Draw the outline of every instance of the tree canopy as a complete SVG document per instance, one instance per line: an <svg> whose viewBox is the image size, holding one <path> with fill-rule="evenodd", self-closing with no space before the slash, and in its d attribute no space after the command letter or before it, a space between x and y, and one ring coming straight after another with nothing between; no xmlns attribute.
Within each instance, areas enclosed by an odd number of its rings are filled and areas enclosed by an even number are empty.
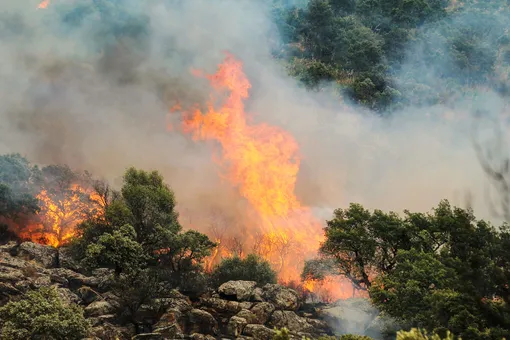
<svg viewBox="0 0 510 340"><path fill-rule="evenodd" d="M444 335L449 331L465 339L499 339L510 336L510 293L508 285L510 278L510 254L509 250L510 230L506 224L497 229L483 220L477 220L471 211L453 207L447 201L443 201L430 213L414 213L406 210L402 216L392 212L386 213L380 210L370 211L357 204L351 204L349 208L336 210L333 219L327 222L326 239L320 250L321 257L306 264L303 277L321 279L326 275L335 274L349 278L356 288L367 291L372 301L380 310L397 319L405 326L416 327Z"/></svg>

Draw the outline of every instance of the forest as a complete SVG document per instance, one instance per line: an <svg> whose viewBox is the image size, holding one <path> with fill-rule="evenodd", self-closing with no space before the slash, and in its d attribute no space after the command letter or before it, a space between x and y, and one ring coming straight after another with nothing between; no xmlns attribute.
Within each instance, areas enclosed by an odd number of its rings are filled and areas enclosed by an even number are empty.
<svg viewBox="0 0 510 340"><path fill-rule="evenodd" d="M134 164L120 175L121 184L113 184L96 174L62 164L34 162L10 144L10 152L0 156L0 338L5 339L311 339L369 340L374 339L494 340L510 339L510 169L504 156L501 168L482 158L479 165L498 190L498 202L489 202L501 213L496 222L477 218L470 207L456 207L443 197L437 197L437 205L426 211L368 209L359 203L338 207L320 227L293 195L294 181L281 195L267 196L271 189L252 163L241 163L236 171L251 181L232 180L262 218L285 207L287 221L303 248L291 251L285 237L267 233L264 239L244 242L232 237L228 246L209 230L184 228L177 208L179 198L172 188L172 178L162 176L162 172ZM384 120L411 108L453 107L463 98L473 98L490 91L507 101L510 58L510 9L508 0L466 1L426 0L261 0L274 29L267 42L273 59L298 85L312 93L325 93ZM71 4L46 1L43 8L56 6L59 30L54 35L68 36L92 20L94 44L105 47L129 37L129 49L146 51L147 37L152 34L150 17L126 11L121 0L96 0ZM185 127L200 139L214 139L227 151L222 155L231 162L250 158L242 143L228 145L228 123L208 126L217 112L211 111L185 119ZM323 316L320 311L338 303L327 291L341 288L343 299L364 307L372 325L349 332ZM228 87L231 93L222 110L244 113L241 103L250 87L235 60L227 58L211 81L217 88ZM264 163L267 177L296 178L299 167L289 160L274 167ZM309 244L298 237L301 227L310 239L318 229L320 238L312 258L295 257ZM234 136L253 139L245 143L253 148L264 147L266 139L247 129ZM10 35L22 30L14 17L1 13L0 24ZM275 128L270 132L279 137L276 148L294 144L285 132ZM254 281L253 286L232 286L236 294L227 291L233 281ZM119 87L131 82L128 74L114 79ZM264 190L254 193L246 183L254 181ZM110 63L93 65L107 74ZM171 0L167 6L181 6L181 1ZM94 304L105 313L88 308ZM231 78L223 79L224 73L236 75ZM314 288L323 287L323 296ZM51 264L44 263L51 253ZM238 128L249 124L242 120ZM239 122L238 115L229 122Z"/></svg>

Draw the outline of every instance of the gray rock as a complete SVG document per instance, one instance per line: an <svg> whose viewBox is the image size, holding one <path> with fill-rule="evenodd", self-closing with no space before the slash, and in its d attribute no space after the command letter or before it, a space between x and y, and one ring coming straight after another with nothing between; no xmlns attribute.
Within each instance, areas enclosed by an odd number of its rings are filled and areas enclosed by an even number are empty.
<svg viewBox="0 0 510 340"><path fill-rule="evenodd" d="M211 314L203 310L197 309L192 309L188 314L188 333L214 334L216 335L218 332L218 323Z"/></svg>
<svg viewBox="0 0 510 340"><path fill-rule="evenodd" d="M272 329L268 328L263 325L257 324L249 324L244 328L243 333L243 335L247 335L252 337L256 340L271 340L275 334L276 332Z"/></svg>
<svg viewBox="0 0 510 340"><path fill-rule="evenodd" d="M250 311L257 317L257 323L261 324L265 324L268 320L271 314L275 310L275 306L270 303L266 302L262 302L254 305Z"/></svg>
<svg viewBox="0 0 510 340"><path fill-rule="evenodd" d="M80 263L74 260L68 247L62 247L58 248L58 265L63 268L70 269L74 271L78 271L78 272L83 270L83 268L80 264Z"/></svg>
<svg viewBox="0 0 510 340"><path fill-rule="evenodd" d="M93 327L90 332L90 335L96 338L103 340L103 339L107 340L114 339L129 339L135 334L134 330L124 327L116 326L110 323L103 323L105 324L95 327Z"/></svg>
<svg viewBox="0 0 510 340"><path fill-rule="evenodd" d="M46 287L51 285L52 283L50 277L51 276L40 276L33 280L33 284L35 288Z"/></svg>
<svg viewBox="0 0 510 340"><path fill-rule="evenodd" d="M207 307L214 309L216 312L221 313L229 314L233 315L239 312L242 308L239 302L220 299L218 298L208 298L204 299L201 299L201 305Z"/></svg>
<svg viewBox="0 0 510 340"><path fill-rule="evenodd" d="M99 279L94 277L89 277L65 268L54 268L50 270L50 275L58 276L62 279L66 279L68 281L68 285L71 290L79 289L81 286L87 286L97 288L99 281Z"/></svg>
<svg viewBox="0 0 510 340"><path fill-rule="evenodd" d="M88 317L100 316L103 315L110 314L114 313L115 310L113 306L109 303L105 301L95 301L88 305L85 309L85 315Z"/></svg>
<svg viewBox="0 0 510 340"><path fill-rule="evenodd" d="M241 317L235 316L231 317L227 326L227 334L231 336L237 337L237 336L241 335L244 329L247 324L247 320Z"/></svg>
<svg viewBox="0 0 510 340"><path fill-rule="evenodd" d="M271 314L270 325L280 329L285 327L293 332L304 332L308 333L313 332L313 327L309 324L305 318L300 317L292 311L282 311L278 310Z"/></svg>
<svg viewBox="0 0 510 340"><path fill-rule="evenodd" d="M240 311L236 316L242 318L246 320L248 324L255 324L262 323L262 324L265 322L259 322L259 318L252 312L250 310L244 309Z"/></svg>
<svg viewBox="0 0 510 340"><path fill-rule="evenodd" d="M67 303L72 304L70 303L78 304L82 304L82 301L78 296L68 289L67 288L57 287L57 292L63 300L64 301Z"/></svg>
<svg viewBox="0 0 510 340"><path fill-rule="evenodd" d="M252 294L251 300L257 302L263 302L265 301L263 296L264 294L263 290L261 288L257 287L258 288L255 288Z"/></svg>
<svg viewBox="0 0 510 340"><path fill-rule="evenodd" d="M29 242L24 242L20 244L17 250L18 252L18 256L26 260L34 260L42 265L46 268L54 268L57 264L57 249L51 246L43 245L35 243Z"/></svg>
<svg viewBox="0 0 510 340"><path fill-rule="evenodd" d="M250 299L254 290L256 285L256 281L243 281L230 281L223 284L219 287L218 291L220 295L229 298L234 298L240 301L246 301Z"/></svg>
<svg viewBox="0 0 510 340"><path fill-rule="evenodd" d="M265 300L274 304L276 309L289 310L296 310L300 307L299 297L298 293L294 289L287 288L277 284L266 284L263 288L264 296Z"/></svg>

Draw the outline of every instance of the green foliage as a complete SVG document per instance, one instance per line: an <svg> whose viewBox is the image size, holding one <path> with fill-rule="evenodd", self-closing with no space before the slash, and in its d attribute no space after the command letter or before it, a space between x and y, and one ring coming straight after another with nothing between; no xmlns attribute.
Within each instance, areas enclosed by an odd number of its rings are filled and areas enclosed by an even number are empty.
<svg viewBox="0 0 510 340"><path fill-rule="evenodd" d="M335 339L342 340L371 340L373 339L367 336L351 334L344 334L337 338L338 337L332 336L322 336L317 339L320 340L337 340ZM291 338L290 333L288 329L284 327L284 328L279 329L275 329L275 334L272 339L273 340L290 340ZM304 336L303 336L302 340L310 340L310 339Z"/></svg>
<svg viewBox="0 0 510 340"><path fill-rule="evenodd" d="M276 54L289 62L289 73L315 91L322 81L335 81L343 85L344 93L354 101L376 111L386 111L397 110L405 105L430 105L443 101L457 91L466 91L475 86L483 86L505 91L506 85L497 84L497 70L509 62L500 57L508 47L510 40L506 29L510 23L508 3L500 0L492 0L482 5L476 1L463 1L461 5L445 0L311 0L305 5L275 5L274 18L285 45ZM297 71L294 58L300 59L300 64L310 66ZM351 81L346 83L344 74L350 74Z"/></svg>
<svg viewBox="0 0 510 340"><path fill-rule="evenodd" d="M42 288L36 291L30 291L23 295L19 300L10 302L0 308L0 322L2 338L11 339L79 339L86 337L89 326L83 315L83 310L79 307L72 304L68 305L63 302L54 288Z"/></svg>
<svg viewBox="0 0 510 340"><path fill-rule="evenodd" d="M134 228L129 225L124 225L117 230L113 230L112 233L105 233L99 236L97 242L88 245L85 254L84 262L89 268L106 267L114 267L116 275L131 269L138 268L140 262L143 262L144 256L142 247L139 243L135 241L136 235Z"/></svg>
<svg viewBox="0 0 510 340"><path fill-rule="evenodd" d="M90 270L101 267L114 268L116 277L117 291L130 288L130 281L144 277L148 282L152 280L186 291L196 291L205 289L205 279L202 266L203 259L210 254L215 245L207 236L195 231L182 232L175 209L175 199L173 191L165 184L161 175L157 172L147 172L130 168L124 174L124 184L119 192L110 193L106 202L104 215L89 219L78 227L79 236L72 242L71 251L76 259L81 261ZM125 292L120 295L128 295L133 298L128 304L131 316L127 319L134 320L138 306L153 293L139 295ZM144 283L148 287L153 287L148 283ZM102 192L109 192L104 187Z"/></svg>
<svg viewBox="0 0 510 340"><path fill-rule="evenodd" d="M449 332L446 332L446 336L444 337L438 336L440 335L434 334L429 336L425 331L418 329L414 328L409 331L399 331L397 334L397 340L456 340L455 336ZM462 340L459 337L458 340Z"/></svg>
<svg viewBox="0 0 510 340"><path fill-rule="evenodd" d="M476 220L471 211L451 207L447 201L443 201L431 213L425 214L406 211L404 216L377 210L371 212L357 204L351 204L348 210L335 210L334 218L327 223L326 239L320 250L321 258L308 262L305 266L304 277L322 279L326 273L335 273L349 278L358 289L367 290L373 303L383 312L396 319L402 324L420 328L443 335L448 330L466 339L494 339L510 336L510 311L508 287L510 276L509 228L505 225L497 230L484 221Z"/></svg>
<svg viewBox="0 0 510 340"><path fill-rule="evenodd" d="M271 267L269 263L263 259L253 254L250 254L244 259L237 257L228 258L223 260L214 270L212 274L212 279L216 287L230 280L239 280L254 281L261 285L268 283L276 283L276 272Z"/></svg>

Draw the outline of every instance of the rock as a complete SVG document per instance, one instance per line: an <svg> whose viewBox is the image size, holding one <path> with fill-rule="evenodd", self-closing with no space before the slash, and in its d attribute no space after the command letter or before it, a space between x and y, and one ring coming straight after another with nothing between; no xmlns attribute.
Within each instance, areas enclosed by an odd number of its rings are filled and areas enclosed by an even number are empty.
<svg viewBox="0 0 510 340"><path fill-rule="evenodd" d="M227 334L231 336L237 337L237 336L241 335L244 329L247 324L247 320L241 317L235 316L233 316L229 321L227 328Z"/></svg>
<svg viewBox="0 0 510 340"><path fill-rule="evenodd" d="M51 282L53 283L57 283L65 287L68 287L69 283L69 282L66 278L53 274L51 274L50 277Z"/></svg>
<svg viewBox="0 0 510 340"><path fill-rule="evenodd" d="M246 301L250 299L254 290L256 285L256 281L244 281L240 280L238 281L230 281L223 284L219 287L218 291L220 295L231 299L233 298L239 301Z"/></svg>
<svg viewBox="0 0 510 340"><path fill-rule="evenodd" d="M289 310L297 310L300 306L298 293L294 289L287 288L277 284L266 284L263 288L265 300L274 304L276 309Z"/></svg>
<svg viewBox="0 0 510 340"><path fill-rule="evenodd" d="M99 280L94 277L89 277L84 275L65 268L54 268L50 270L50 275L54 275L56 277L60 277L60 279L65 279L68 281L68 285L71 290L75 290L83 286L97 287Z"/></svg>
<svg viewBox="0 0 510 340"><path fill-rule="evenodd" d="M129 329L125 327L115 326L109 323L106 323L100 326L94 327L90 330L91 335L102 340L105 339L109 340L118 339L130 339L134 335L134 331Z"/></svg>
<svg viewBox="0 0 510 340"><path fill-rule="evenodd" d="M21 291L14 287L12 284L8 283L0 282L0 296L3 296L8 297L12 295L17 295L21 294Z"/></svg>
<svg viewBox="0 0 510 340"><path fill-rule="evenodd" d="M305 318L300 317L292 311L282 311L278 310L271 314L270 325L280 329L284 327L294 332L313 332L313 327L309 324Z"/></svg>
<svg viewBox="0 0 510 340"><path fill-rule="evenodd" d="M182 334L181 328L175 323L172 324L167 326L155 328L153 332L153 333L157 333L162 335L163 336L167 339L173 339L177 338L177 336Z"/></svg>
<svg viewBox="0 0 510 340"><path fill-rule="evenodd" d="M82 304L82 300L75 294L73 292L66 288L58 287L57 290L58 293L63 300L68 303L81 304Z"/></svg>
<svg viewBox="0 0 510 340"><path fill-rule="evenodd" d="M224 300L217 298L209 298L201 300L201 305L207 307L211 308L217 312L221 314L222 313L233 315L237 313L242 309L240 303L236 301Z"/></svg>
<svg viewBox="0 0 510 340"><path fill-rule="evenodd" d="M16 283L17 282L26 278L22 271L21 270L7 267L0 267L0 282Z"/></svg>
<svg viewBox="0 0 510 340"><path fill-rule="evenodd" d="M247 301L243 302L239 303L239 304L242 310L243 309L247 309L247 310L251 309L254 304L255 303L249 302L245 302Z"/></svg>
<svg viewBox="0 0 510 340"><path fill-rule="evenodd" d="M265 324L268 320L271 314L275 310L275 306L267 302L262 302L254 305L250 311L257 317L257 323L261 324Z"/></svg>
<svg viewBox="0 0 510 340"><path fill-rule="evenodd" d="M144 334L139 334L132 337L131 339L134 340L142 339L147 340L165 340L165 337L162 335L158 333L142 333Z"/></svg>
<svg viewBox="0 0 510 340"><path fill-rule="evenodd" d="M195 340L216 340L216 338L214 336L201 334L199 333L193 333L190 337L190 339Z"/></svg>
<svg viewBox="0 0 510 340"><path fill-rule="evenodd" d="M188 314L188 329L189 327L188 333L216 334L218 333L218 323L211 314L205 311L198 309L192 309Z"/></svg>
<svg viewBox="0 0 510 340"><path fill-rule="evenodd" d="M83 271L83 267L76 261L74 259L69 248L67 247L62 247L58 248L58 263L59 267L73 270L78 272Z"/></svg>
<svg viewBox="0 0 510 340"><path fill-rule="evenodd" d="M82 286L76 291L78 296L82 299L84 303L88 305L89 304L95 301L102 299L101 295L89 287L85 286Z"/></svg>
<svg viewBox="0 0 510 340"><path fill-rule="evenodd" d="M50 276L41 276L37 278L33 281L33 284L36 289L37 288L43 287L50 286L52 282L51 281Z"/></svg>
<svg viewBox="0 0 510 340"><path fill-rule="evenodd" d="M27 266L28 264L27 262L22 259L17 258L13 256L10 253L6 252L0 252L0 267L7 267L17 269L21 269Z"/></svg>
<svg viewBox="0 0 510 340"><path fill-rule="evenodd" d="M259 322L259 318L253 313L249 310L245 309L241 310L236 316L242 318L246 320L248 324L253 324L264 323L266 322Z"/></svg>
<svg viewBox="0 0 510 340"><path fill-rule="evenodd" d="M99 316L113 313L115 310L111 304L105 301L97 301L93 302L85 308L85 315L88 317Z"/></svg>
<svg viewBox="0 0 510 340"><path fill-rule="evenodd" d="M5 244L0 245L0 253L2 252L9 253L13 251L14 251L17 246L17 244L15 241L11 241Z"/></svg>
<svg viewBox="0 0 510 340"><path fill-rule="evenodd" d="M57 266L57 249L51 246L43 245L35 243L29 242L24 242L19 245L17 250L18 256L23 258L27 260L34 260L38 263L42 265L46 268L53 268Z"/></svg>
<svg viewBox="0 0 510 340"><path fill-rule="evenodd" d="M330 333L330 330L328 325L327 322L326 322L322 320L310 318L306 318L306 321L311 325L314 330L315 333Z"/></svg>
<svg viewBox="0 0 510 340"><path fill-rule="evenodd" d="M252 294L251 300L257 302L264 302L263 294L264 294L262 289L257 287L258 288L255 288Z"/></svg>
<svg viewBox="0 0 510 340"><path fill-rule="evenodd" d="M243 334L246 335L250 336L257 340L271 340L275 334L276 332L273 330L264 326L265 325L255 324L247 324L243 331Z"/></svg>

